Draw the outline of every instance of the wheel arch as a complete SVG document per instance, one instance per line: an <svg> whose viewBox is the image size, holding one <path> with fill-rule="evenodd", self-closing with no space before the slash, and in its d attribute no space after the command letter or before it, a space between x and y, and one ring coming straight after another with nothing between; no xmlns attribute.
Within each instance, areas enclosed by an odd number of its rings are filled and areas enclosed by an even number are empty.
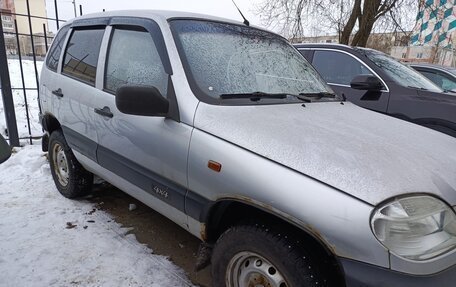
<svg viewBox="0 0 456 287"><path fill-rule="evenodd" d="M59 122L55 116L49 113L47 113L43 115L42 122L42 126L44 130L50 134L54 131L60 128L61 126L60 122Z"/></svg>
<svg viewBox="0 0 456 287"><path fill-rule="evenodd" d="M49 113L45 113L41 118L41 124L44 131L46 131L42 138L42 149L43 153L48 151L49 139L51 133L56 130L60 128L61 126L60 122L56 119L56 117Z"/></svg>
<svg viewBox="0 0 456 287"><path fill-rule="evenodd" d="M264 224L271 224L275 226L280 226L281 229L298 237L316 253L320 256L324 256L331 264L330 270L336 273L332 274L337 282L338 286L345 286L344 273L343 268L332 247L315 228L308 224L304 224L292 219L292 217L279 211L268 205L244 198L225 198L218 200L207 209L205 220L204 229L202 232L202 236L205 241L214 243L223 232L232 226L246 222L252 222Z"/></svg>

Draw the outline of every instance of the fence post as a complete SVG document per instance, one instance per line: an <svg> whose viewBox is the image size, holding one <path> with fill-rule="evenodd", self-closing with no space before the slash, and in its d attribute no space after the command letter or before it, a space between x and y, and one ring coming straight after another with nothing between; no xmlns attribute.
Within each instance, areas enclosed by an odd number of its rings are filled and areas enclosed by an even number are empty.
<svg viewBox="0 0 456 287"><path fill-rule="evenodd" d="M20 146L16 120L15 110L13 98L9 73L8 63L5 42L1 16L0 19L0 78L1 88L6 121L8 132L9 141L11 146Z"/></svg>
<svg viewBox="0 0 456 287"><path fill-rule="evenodd" d="M36 52L34 42L32 27L31 13L30 10L29 0L26 0L27 14L28 20L31 43L33 60L35 72L35 77L36 81L38 105L39 110L40 114L42 112L40 100L40 95L39 91L40 89L39 82L39 78L36 60Z"/></svg>

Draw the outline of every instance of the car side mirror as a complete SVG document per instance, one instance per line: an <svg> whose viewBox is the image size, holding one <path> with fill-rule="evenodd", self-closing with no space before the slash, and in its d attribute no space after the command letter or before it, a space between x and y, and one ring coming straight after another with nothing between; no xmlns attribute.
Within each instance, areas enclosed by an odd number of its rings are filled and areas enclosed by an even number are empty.
<svg viewBox="0 0 456 287"><path fill-rule="evenodd" d="M0 163L2 163L6 161L11 155L11 148L7 142L1 134L0 135Z"/></svg>
<svg viewBox="0 0 456 287"><path fill-rule="evenodd" d="M169 101L163 97L159 90L155 87L151 86L122 86L117 90L116 97L116 105L120 112L127 114L145 116L151 116L164 117L168 116L169 108Z"/></svg>
<svg viewBox="0 0 456 287"><path fill-rule="evenodd" d="M375 91L379 91L383 89L384 87L382 83L376 76L368 75L358 75L352 80L350 84L351 88L359 90Z"/></svg>

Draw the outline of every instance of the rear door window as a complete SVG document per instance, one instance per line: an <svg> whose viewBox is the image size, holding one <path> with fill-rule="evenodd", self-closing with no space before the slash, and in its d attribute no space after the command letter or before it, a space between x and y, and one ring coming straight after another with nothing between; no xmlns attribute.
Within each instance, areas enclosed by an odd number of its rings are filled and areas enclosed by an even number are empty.
<svg viewBox="0 0 456 287"><path fill-rule="evenodd" d="M101 44L105 29L104 28L99 28L79 30L74 30L69 41L68 42L63 61L63 69L62 73L66 75L91 85L95 86L96 73L97 65Z"/></svg>
<svg viewBox="0 0 456 287"><path fill-rule="evenodd" d="M341 52L333 51L318 50L314 53L312 65L313 65L321 75L327 83L332 84L346 85L350 85L351 81L358 75L373 75L368 68L367 68L360 62L351 56Z"/></svg>
<svg viewBox="0 0 456 287"><path fill-rule="evenodd" d="M49 51L46 60L46 66L51 70L55 72L57 71L57 69L62 49L70 26L65 26L60 30L55 38Z"/></svg>
<svg viewBox="0 0 456 287"><path fill-rule="evenodd" d="M157 49L150 33L139 28L136 30L118 29L114 29L110 43L105 73L104 88L107 92L115 93L117 89L124 85L147 86L153 86L157 88L164 97L167 93L167 75L163 66Z"/></svg>

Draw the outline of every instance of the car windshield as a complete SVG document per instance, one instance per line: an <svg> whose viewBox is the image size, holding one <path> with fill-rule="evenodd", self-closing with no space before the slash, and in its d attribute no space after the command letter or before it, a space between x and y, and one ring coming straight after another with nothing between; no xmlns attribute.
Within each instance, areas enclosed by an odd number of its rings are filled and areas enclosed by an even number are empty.
<svg viewBox="0 0 456 287"><path fill-rule="evenodd" d="M385 72L392 79L398 84L407 87L415 88L424 90L428 90L434 92L444 92L442 90L425 77L413 69L402 64L391 57L383 53L377 51L362 49L359 50L368 57L371 61Z"/></svg>
<svg viewBox="0 0 456 287"><path fill-rule="evenodd" d="M259 103L283 101L297 101L296 97L289 97L275 96L279 94L334 94L309 63L285 40L275 34L246 26L225 23L186 19L188 20L172 20L170 24L192 89L198 97L207 102L220 103L244 97L248 98L249 94L262 95L269 94ZM321 97L317 100L337 100L330 97Z"/></svg>

